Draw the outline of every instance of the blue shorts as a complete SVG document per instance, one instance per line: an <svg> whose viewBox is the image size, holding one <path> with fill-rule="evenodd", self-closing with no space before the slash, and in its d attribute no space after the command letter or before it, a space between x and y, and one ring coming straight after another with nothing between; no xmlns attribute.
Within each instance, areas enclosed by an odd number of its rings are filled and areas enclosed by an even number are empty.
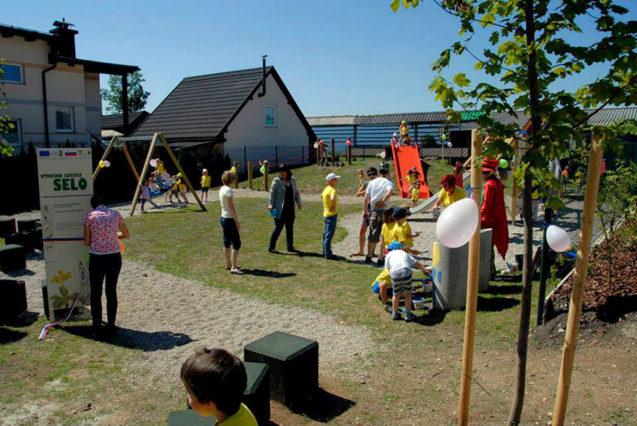
<svg viewBox="0 0 637 426"><path fill-rule="evenodd" d="M223 232L223 244L225 248L229 248L232 245L233 250L239 250L241 246L241 242L238 230L234 219L221 217L220 222Z"/></svg>

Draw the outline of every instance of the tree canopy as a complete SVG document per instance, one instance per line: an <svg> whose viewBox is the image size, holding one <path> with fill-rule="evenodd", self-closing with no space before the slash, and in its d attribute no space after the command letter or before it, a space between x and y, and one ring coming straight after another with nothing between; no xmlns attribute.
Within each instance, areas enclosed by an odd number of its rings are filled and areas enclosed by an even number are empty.
<svg viewBox="0 0 637 426"><path fill-rule="evenodd" d="M485 156L512 155L514 150L507 140L525 139L526 143L516 176L524 185L523 211L524 221L524 262L521 313L517 348L518 364L515 392L509 423L519 424L523 407L532 279L531 266L533 227L531 212L531 190L534 183L544 189L544 195L552 195L546 205L549 219L551 208L563 205L558 191L548 192L545 188L559 189L559 180L550 172L549 160L567 158L574 148L586 145L586 130L593 130L609 148L619 145L616 136L623 132L637 133L637 127L633 121L618 122L610 126L590 128L588 120L597 110L609 105L619 106L637 104L637 22L623 19L629 11L612 0L432 0L443 12L457 17L459 26L458 40L442 51L432 67L437 74L429 87L447 111L449 122L460 122L461 111L478 110L484 113L475 119L490 140L485 149ZM449 76L453 56L470 55L475 61L474 69L483 77L474 82L463 72ZM563 83L574 76L587 77L587 67L599 64L606 70L604 75L593 77L574 90L567 90ZM530 117L527 135L519 136L519 124L499 122L495 113L503 113L516 116L519 110ZM593 28L595 40L592 44L578 42L584 23ZM419 6L420 0L392 0L392 10Z"/></svg>
<svg viewBox="0 0 637 426"><path fill-rule="evenodd" d="M128 112L134 112L143 110L145 106L150 93L144 90L142 84L145 80L141 72L137 71L127 75L128 89ZM110 75L108 81L108 89L101 89L102 98L108 102L106 109L107 111L115 114L119 114L123 113L122 95L122 80L121 76L114 75Z"/></svg>

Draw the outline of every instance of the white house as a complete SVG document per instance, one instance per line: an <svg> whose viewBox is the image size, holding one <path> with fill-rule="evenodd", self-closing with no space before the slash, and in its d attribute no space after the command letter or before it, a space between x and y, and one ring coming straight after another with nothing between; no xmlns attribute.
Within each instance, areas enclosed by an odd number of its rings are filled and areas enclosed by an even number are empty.
<svg viewBox="0 0 637 426"><path fill-rule="evenodd" d="M101 132L101 105L99 73L114 74L124 76L140 69L136 66L122 65L93 61L77 58L75 51L75 36L78 32L70 28L72 24L55 21L49 34L12 26L0 25L0 58L4 59L2 83L9 109L0 113L8 113L15 127L11 133L3 136L14 148L21 149L31 142L37 147L54 147L68 142L81 146L89 146L93 137L99 137Z"/></svg>
<svg viewBox="0 0 637 426"><path fill-rule="evenodd" d="M184 78L141 125L132 136L149 136L156 132L162 132L170 146L196 149L199 159L217 152L229 155L232 159L241 163L266 159L272 163L276 160L293 164L307 162L311 151L309 147L317 140L314 132L273 66L258 68Z"/></svg>

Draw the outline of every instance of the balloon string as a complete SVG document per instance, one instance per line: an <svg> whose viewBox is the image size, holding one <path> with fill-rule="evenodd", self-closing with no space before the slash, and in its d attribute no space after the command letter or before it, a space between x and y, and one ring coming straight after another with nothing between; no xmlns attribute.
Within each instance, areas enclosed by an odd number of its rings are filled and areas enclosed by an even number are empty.
<svg viewBox="0 0 637 426"><path fill-rule="evenodd" d="M39 336L38 340L44 340L51 329L56 325L61 324L67 321L70 317L75 305L78 300L80 296L82 291L80 290L73 301L71 306L66 316L62 320L55 322L50 323L45 326L42 330Z"/></svg>

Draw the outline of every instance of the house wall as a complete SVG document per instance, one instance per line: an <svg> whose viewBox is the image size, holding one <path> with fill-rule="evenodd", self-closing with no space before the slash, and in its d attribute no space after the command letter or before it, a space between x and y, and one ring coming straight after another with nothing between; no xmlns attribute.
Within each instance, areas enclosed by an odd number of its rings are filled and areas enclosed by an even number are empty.
<svg viewBox="0 0 637 426"><path fill-rule="evenodd" d="M224 151L235 161L243 163L244 159L244 145L247 152L247 161L256 161L267 159L273 164L275 160L275 146L278 151L278 161L291 164L300 163L303 145L305 158L307 162L308 150L308 137L307 132L279 86L270 74L266 81L266 95L260 98L255 94L252 100L247 103L236 118L231 123L226 134L226 141L223 145ZM274 106L276 111L276 127L265 127L265 106Z"/></svg>
<svg viewBox="0 0 637 426"><path fill-rule="evenodd" d="M46 74L49 130L51 147L55 147L68 141L87 147L91 140L88 131L99 136L100 130L99 116L101 109L98 74L84 74L83 66L77 65L73 67L60 63L56 68ZM37 147L45 147L44 116L42 89L42 71L50 66L48 60L49 46L44 40L28 42L21 37L11 37L9 38L0 38L0 56L9 63L22 65L24 80L23 84L4 83L9 116L20 121L23 147L27 147L30 141ZM70 132L56 132L55 111L57 106L64 107L71 107L73 111L74 130Z"/></svg>

